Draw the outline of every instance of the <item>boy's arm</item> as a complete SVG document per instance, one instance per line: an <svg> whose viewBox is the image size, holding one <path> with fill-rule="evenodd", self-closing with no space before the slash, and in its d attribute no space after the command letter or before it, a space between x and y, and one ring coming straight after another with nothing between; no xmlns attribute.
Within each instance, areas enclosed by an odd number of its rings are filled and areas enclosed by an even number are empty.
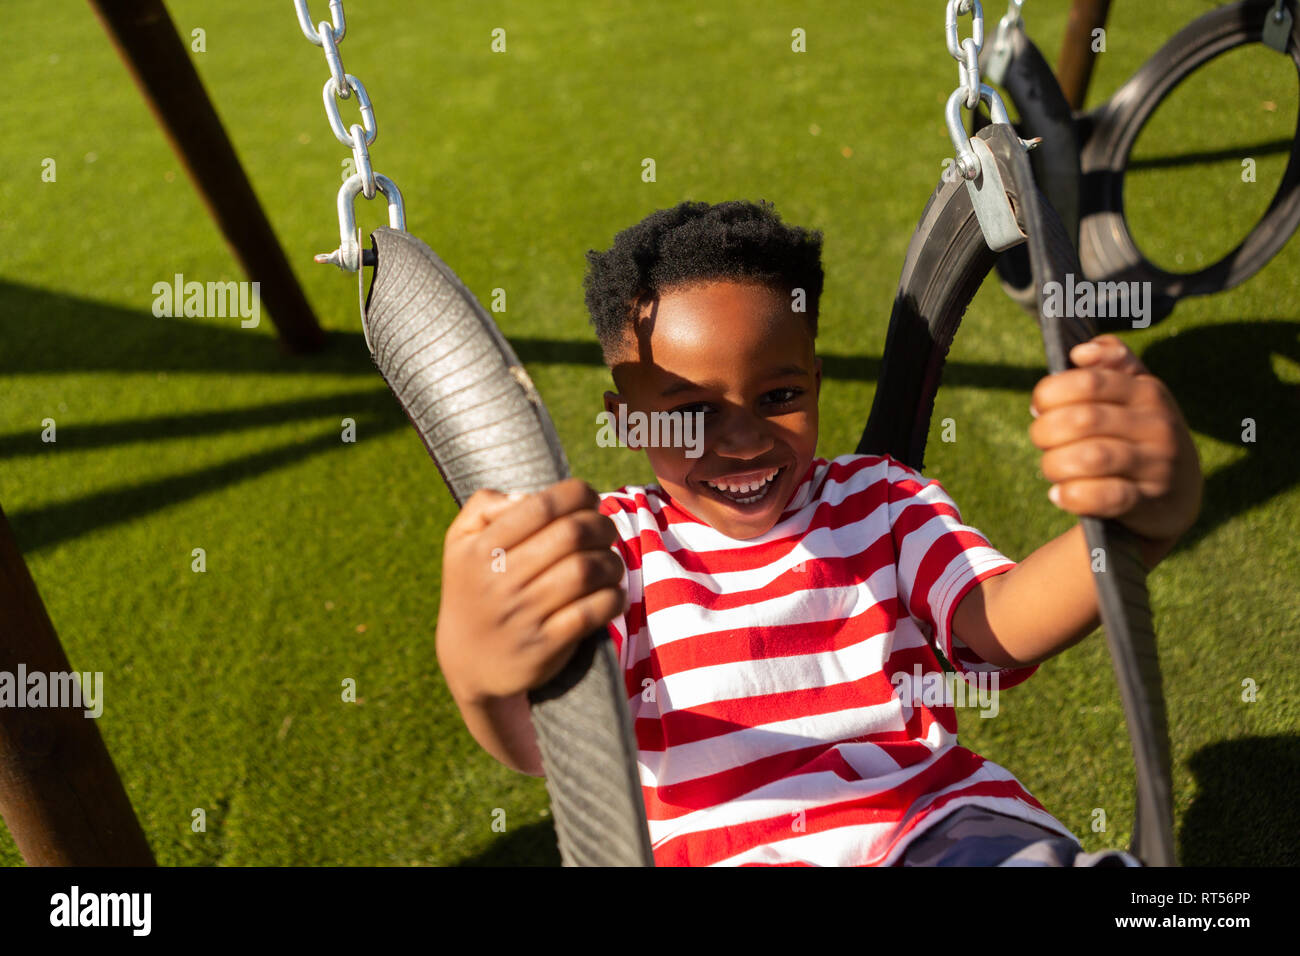
<svg viewBox="0 0 1300 956"><path fill-rule="evenodd" d="M1082 640L1101 624L1089 552L1082 527L1077 525L1044 545L1008 571L981 581L965 595L954 613L952 628L964 644L989 663L1006 668L1037 664ZM1152 567L1173 547L1173 540L1165 543L1142 539L1139 548L1148 568Z"/></svg>
<svg viewBox="0 0 1300 956"><path fill-rule="evenodd" d="M527 692L504 698L496 698L475 702L458 698L452 693L468 730L477 742L500 763L515 771L539 777L545 776L532 722Z"/></svg>
<svg viewBox="0 0 1300 956"><path fill-rule="evenodd" d="M1149 569L1168 553L1199 512L1203 483L1197 452L1177 406L1169 392L1115 335L1103 335L1075 347L1070 354L1077 367L1043 378L1033 391L1031 439L1042 451L1042 473L1053 485L1051 497L1056 506L1075 514L1117 519L1138 536L1141 554ZM953 615L953 630L965 645L993 665L1010 666L1038 663L1083 639L1100 625L1089 550L1081 527L1077 525L1030 554L1013 569L980 582L965 595Z"/></svg>
<svg viewBox="0 0 1300 956"><path fill-rule="evenodd" d="M515 771L544 776L527 699L528 689L543 685L563 668L582 639L621 612L626 600L620 581L625 572L622 559L609 547L618 537L613 521L598 511L599 498L586 483L570 478L533 494L510 496L484 489L471 496L449 527L444 544L442 592L436 631L436 658L448 688L473 738L497 760Z"/></svg>

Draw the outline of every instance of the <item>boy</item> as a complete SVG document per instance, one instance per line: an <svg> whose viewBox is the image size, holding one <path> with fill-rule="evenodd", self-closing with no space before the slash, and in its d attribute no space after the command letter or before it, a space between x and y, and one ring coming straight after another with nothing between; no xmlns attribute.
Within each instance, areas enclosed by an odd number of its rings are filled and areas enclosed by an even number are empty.
<svg viewBox="0 0 1300 956"><path fill-rule="evenodd" d="M952 702L902 690L907 675L940 673L936 647L961 672L1013 685L1100 624L1088 551L1077 525L1016 564L997 552L960 514L941 486L887 456L815 457L821 364L813 351L822 281L821 234L785 225L767 202L680 203L618 234L609 252L588 254L587 304L617 390L604 394L607 412L703 414L705 440L697 448L645 447L658 483L599 495L575 478L526 497L483 491L472 497L447 531L437 645L439 663L470 732L496 759L520 772L543 775L525 693L558 673L582 637L606 623L624 671L656 864L974 865L1139 865L1128 853L1090 854L1004 769L959 746ZM1103 335L1071 352L1079 368L1042 379L1033 391L1031 430L1055 504L1071 513L1116 517L1142 537L1144 560L1152 567L1194 521L1202 495L1198 456L1174 400L1117 338ZM494 549L505 549L505 572L492 571Z"/></svg>

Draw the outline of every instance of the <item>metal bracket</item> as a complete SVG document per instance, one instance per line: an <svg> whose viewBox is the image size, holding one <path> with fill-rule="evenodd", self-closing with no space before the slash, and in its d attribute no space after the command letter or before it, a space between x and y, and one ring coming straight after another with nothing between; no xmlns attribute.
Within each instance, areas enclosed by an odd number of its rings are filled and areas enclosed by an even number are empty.
<svg viewBox="0 0 1300 956"><path fill-rule="evenodd" d="M991 82L1000 86L1004 83L1006 71L1010 63L1012 55L1012 48L1010 42L999 38L991 52L989 61L983 73L984 78Z"/></svg>
<svg viewBox="0 0 1300 956"><path fill-rule="evenodd" d="M373 354L374 350L369 338L369 328L366 320L366 301L367 297L364 280L364 267L375 267L377 264L375 255L372 249L366 248L361 250L362 256L362 269L356 269L359 313L364 337L368 350ZM362 240L362 232L359 227L356 232L356 241L359 248Z"/></svg>
<svg viewBox="0 0 1300 956"><path fill-rule="evenodd" d="M1011 34L1013 30L1023 29L1023 19L1020 12L1025 0L1011 0L1007 12L999 22L994 43L991 49L990 56L984 75L988 80L999 85L1003 85L1006 72L1013 55L1013 46L1011 40Z"/></svg>
<svg viewBox="0 0 1300 956"><path fill-rule="evenodd" d="M1293 28L1293 15L1286 7L1284 0L1278 0L1277 4L1267 15L1262 31L1261 42L1270 47L1282 53L1286 53L1288 42Z"/></svg>
<svg viewBox="0 0 1300 956"><path fill-rule="evenodd" d="M1005 75L1013 54L1013 46L1011 40L1011 31L1017 27L1006 24L1005 18L999 25L994 43L991 50L988 62L983 72L984 78L991 82L1000 86L1004 84Z"/></svg>
<svg viewBox="0 0 1300 956"><path fill-rule="evenodd" d="M1000 252L1024 242L1027 237L1019 227L993 153L982 139L977 137L970 140L970 146L979 159L980 174L974 179L965 181L966 186L987 245L993 252Z"/></svg>

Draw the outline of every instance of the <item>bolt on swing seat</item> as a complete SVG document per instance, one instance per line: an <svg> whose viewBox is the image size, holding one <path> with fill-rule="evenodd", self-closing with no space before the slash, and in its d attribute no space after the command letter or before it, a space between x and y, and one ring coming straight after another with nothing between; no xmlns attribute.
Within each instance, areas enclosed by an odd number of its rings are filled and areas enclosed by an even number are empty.
<svg viewBox="0 0 1300 956"><path fill-rule="evenodd" d="M459 504L479 488L533 492L567 476L567 462L548 413L512 349L475 297L427 245L400 229L378 228L372 235L373 278L363 317L366 340L378 369L398 399ZM564 865L654 866L623 677L605 629L589 636L560 675L529 695ZM907 254L890 323L876 395L858 453L887 453L919 470L943 363L962 314L995 262L964 181L941 182L927 204ZM1097 576L1102 611L1137 763L1138 795L1132 850L1147 864L1174 864L1168 734L1142 564L1130 534L1115 522L1084 518L1089 547L1105 549L1107 571ZM1049 204L1038 194L1022 142L1005 122L977 134L1001 173L1022 237L1027 234L1035 287L1080 268L1070 238ZM1069 347L1095 334L1088 321L1047 316L1039 305L1050 370L1067 369Z"/></svg>

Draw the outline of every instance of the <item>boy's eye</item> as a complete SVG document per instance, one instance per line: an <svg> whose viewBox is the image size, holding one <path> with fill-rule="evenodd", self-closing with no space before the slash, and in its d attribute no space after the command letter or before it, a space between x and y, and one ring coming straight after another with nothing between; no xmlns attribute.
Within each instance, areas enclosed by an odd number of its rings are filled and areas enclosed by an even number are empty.
<svg viewBox="0 0 1300 956"><path fill-rule="evenodd" d="M713 411L713 407L707 403L701 402L696 402L673 409L674 413L688 414L701 413L708 413Z"/></svg>
<svg viewBox="0 0 1300 956"><path fill-rule="evenodd" d="M767 393L765 397L769 404L776 405L785 405L791 403L802 394L803 390L798 388L780 388Z"/></svg>

